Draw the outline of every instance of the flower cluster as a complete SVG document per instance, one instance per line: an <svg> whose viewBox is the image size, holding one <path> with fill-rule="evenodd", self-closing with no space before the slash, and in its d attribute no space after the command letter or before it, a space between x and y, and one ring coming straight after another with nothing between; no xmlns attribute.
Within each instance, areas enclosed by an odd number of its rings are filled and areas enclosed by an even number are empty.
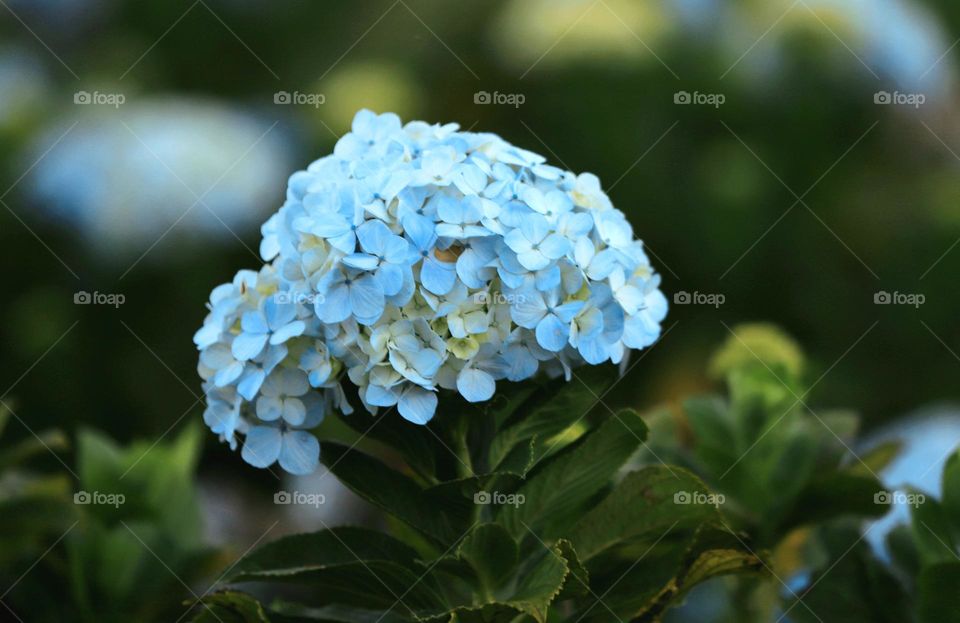
<svg viewBox="0 0 960 623"><path fill-rule="evenodd" d="M494 134L460 132L457 125L402 124L397 115L362 111L331 154L290 177L285 205L264 224L260 252L267 263L258 272L244 271L212 292L204 325L195 336L207 400L205 423L234 449L243 434L242 458L258 468L278 462L289 473L310 473L318 464L319 444L311 432L329 409L352 413L343 385L351 382L368 412L395 407L403 418L424 425L436 413L438 389L454 390L471 403L491 399L498 380L521 381L539 373L568 376L576 365L623 361L628 349L646 348L657 339L668 306L658 279L623 213L614 208L593 174L576 175L549 165L537 154L512 146Z"/></svg>

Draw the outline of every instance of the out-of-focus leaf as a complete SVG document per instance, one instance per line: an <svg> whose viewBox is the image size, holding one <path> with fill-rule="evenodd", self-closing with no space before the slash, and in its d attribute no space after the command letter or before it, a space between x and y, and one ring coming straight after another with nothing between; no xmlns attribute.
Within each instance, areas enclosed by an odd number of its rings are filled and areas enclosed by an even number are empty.
<svg viewBox="0 0 960 623"><path fill-rule="evenodd" d="M957 543L955 536L956 528L951 522L943 506L937 500L925 495L922 503L918 503L911 509L913 538L916 544L919 557L924 567L937 563L955 561L958 554Z"/></svg>
<svg viewBox="0 0 960 623"><path fill-rule="evenodd" d="M874 556L857 528L842 525L823 531L823 540L828 553L828 560L823 568L813 575L807 588L798 592L798 598L787 604L785 609L791 619L808 623L901 623L912 620L908 597L900 584Z"/></svg>
<svg viewBox="0 0 960 623"><path fill-rule="evenodd" d="M960 563L955 558L953 561L937 563L924 568L917 579L918 609L919 623L960 623L960 567Z"/></svg>
<svg viewBox="0 0 960 623"><path fill-rule="evenodd" d="M766 323L745 323L734 326L724 345L714 354L709 365L710 373L717 378L724 378L730 371L759 362L773 368L781 367L793 378L798 378L804 369L804 355L798 344L782 330L774 325Z"/></svg>
<svg viewBox="0 0 960 623"><path fill-rule="evenodd" d="M860 460L852 463L847 470L851 473L863 475L873 475L878 473L885 469L901 452L903 444L898 441L890 441L881 444L869 451L860 454Z"/></svg>
<svg viewBox="0 0 960 623"><path fill-rule="evenodd" d="M0 472L22 463L38 454L63 450L69 448L69 442L65 435L59 430L40 431L36 436L32 435L0 453Z"/></svg>
<svg viewBox="0 0 960 623"><path fill-rule="evenodd" d="M784 532L801 525L817 523L846 515L866 517L880 517L888 511L889 507L875 502L875 496L883 487L873 476L838 471L825 473L812 479L796 499L793 509L780 528Z"/></svg>
<svg viewBox="0 0 960 623"><path fill-rule="evenodd" d="M952 523L955 531L955 536L960 537L960 450L953 453L946 462L943 473L942 484L942 503L944 510L948 516L948 520Z"/></svg>

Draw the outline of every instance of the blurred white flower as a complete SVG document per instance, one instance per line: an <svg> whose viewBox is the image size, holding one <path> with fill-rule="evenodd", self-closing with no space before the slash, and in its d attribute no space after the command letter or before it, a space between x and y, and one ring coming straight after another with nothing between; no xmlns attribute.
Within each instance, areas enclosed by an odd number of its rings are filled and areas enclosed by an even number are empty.
<svg viewBox="0 0 960 623"><path fill-rule="evenodd" d="M279 132L268 122L212 101L175 98L138 101L131 97L120 107L87 105L77 125L68 131L72 121L49 129L38 137L27 160L34 160L49 149L30 176L29 191L39 207L85 238L91 245L104 252L143 252L162 236L176 238L191 236L206 239L234 240L231 229L239 235L259 225L265 215L274 211L280 199L274 189L285 179L290 161Z"/></svg>

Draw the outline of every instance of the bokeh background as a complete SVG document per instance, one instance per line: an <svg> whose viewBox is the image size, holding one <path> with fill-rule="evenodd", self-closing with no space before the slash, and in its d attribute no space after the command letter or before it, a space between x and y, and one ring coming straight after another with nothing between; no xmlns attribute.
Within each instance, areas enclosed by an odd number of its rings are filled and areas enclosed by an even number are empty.
<svg viewBox="0 0 960 623"><path fill-rule="evenodd" d="M282 203L286 176L331 150L358 108L494 132L575 172L593 171L647 245L672 304L663 338L617 387L611 401L646 408L707 388L706 357L738 322L774 321L801 342L812 362L817 402L857 409L869 429L880 429L920 409L940 411L958 396L960 228L960 5L950 0L395 0L178 0L167 2L112 0L0 0L0 248L3 304L0 310L0 391L18 415L5 434L16 440L55 426L71 437L82 427L95 428L122 442L168 440L203 413L192 335L203 319L208 291L241 269L258 267L259 224ZM249 468L206 434L199 470L209 539L252 543L272 520L257 517L278 484L272 475ZM324 521L354 520L363 509L346 499ZM308 512L277 529L320 528ZM91 305L77 293L100 294ZM72 449L57 452L70 465Z"/></svg>

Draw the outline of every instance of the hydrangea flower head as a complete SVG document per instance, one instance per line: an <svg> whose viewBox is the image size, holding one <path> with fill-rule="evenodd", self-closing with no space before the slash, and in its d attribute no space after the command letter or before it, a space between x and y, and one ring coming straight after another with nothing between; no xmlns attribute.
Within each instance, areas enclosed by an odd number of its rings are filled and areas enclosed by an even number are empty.
<svg viewBox="0 0 960 623"><path fill-rule="evenodd" d="M243 437L242 458L259 468L277 463L293 474L311 473L319 463L319 444L311 432L329 410L354 413L344 388L353 385L366 412L395 411L414 424L425 424L435 415L439 394L451 390L471 402L483 402L494 396L497 382L518 382L540 374L569 377L574 366L623 361L629 349L644 349L656 340L668 308L658 278L623 213L614 208L594 175L570 173L545 163L545 158L512 145L492 133L459 132L457 124L402 123L397 116L361 110L332 153L291 176L284 205L262 227L261 255L266 263L258 272L243 270L231 282L213 289L204 325L195 335L207 404L204 422L234 449Z"/></svg>

